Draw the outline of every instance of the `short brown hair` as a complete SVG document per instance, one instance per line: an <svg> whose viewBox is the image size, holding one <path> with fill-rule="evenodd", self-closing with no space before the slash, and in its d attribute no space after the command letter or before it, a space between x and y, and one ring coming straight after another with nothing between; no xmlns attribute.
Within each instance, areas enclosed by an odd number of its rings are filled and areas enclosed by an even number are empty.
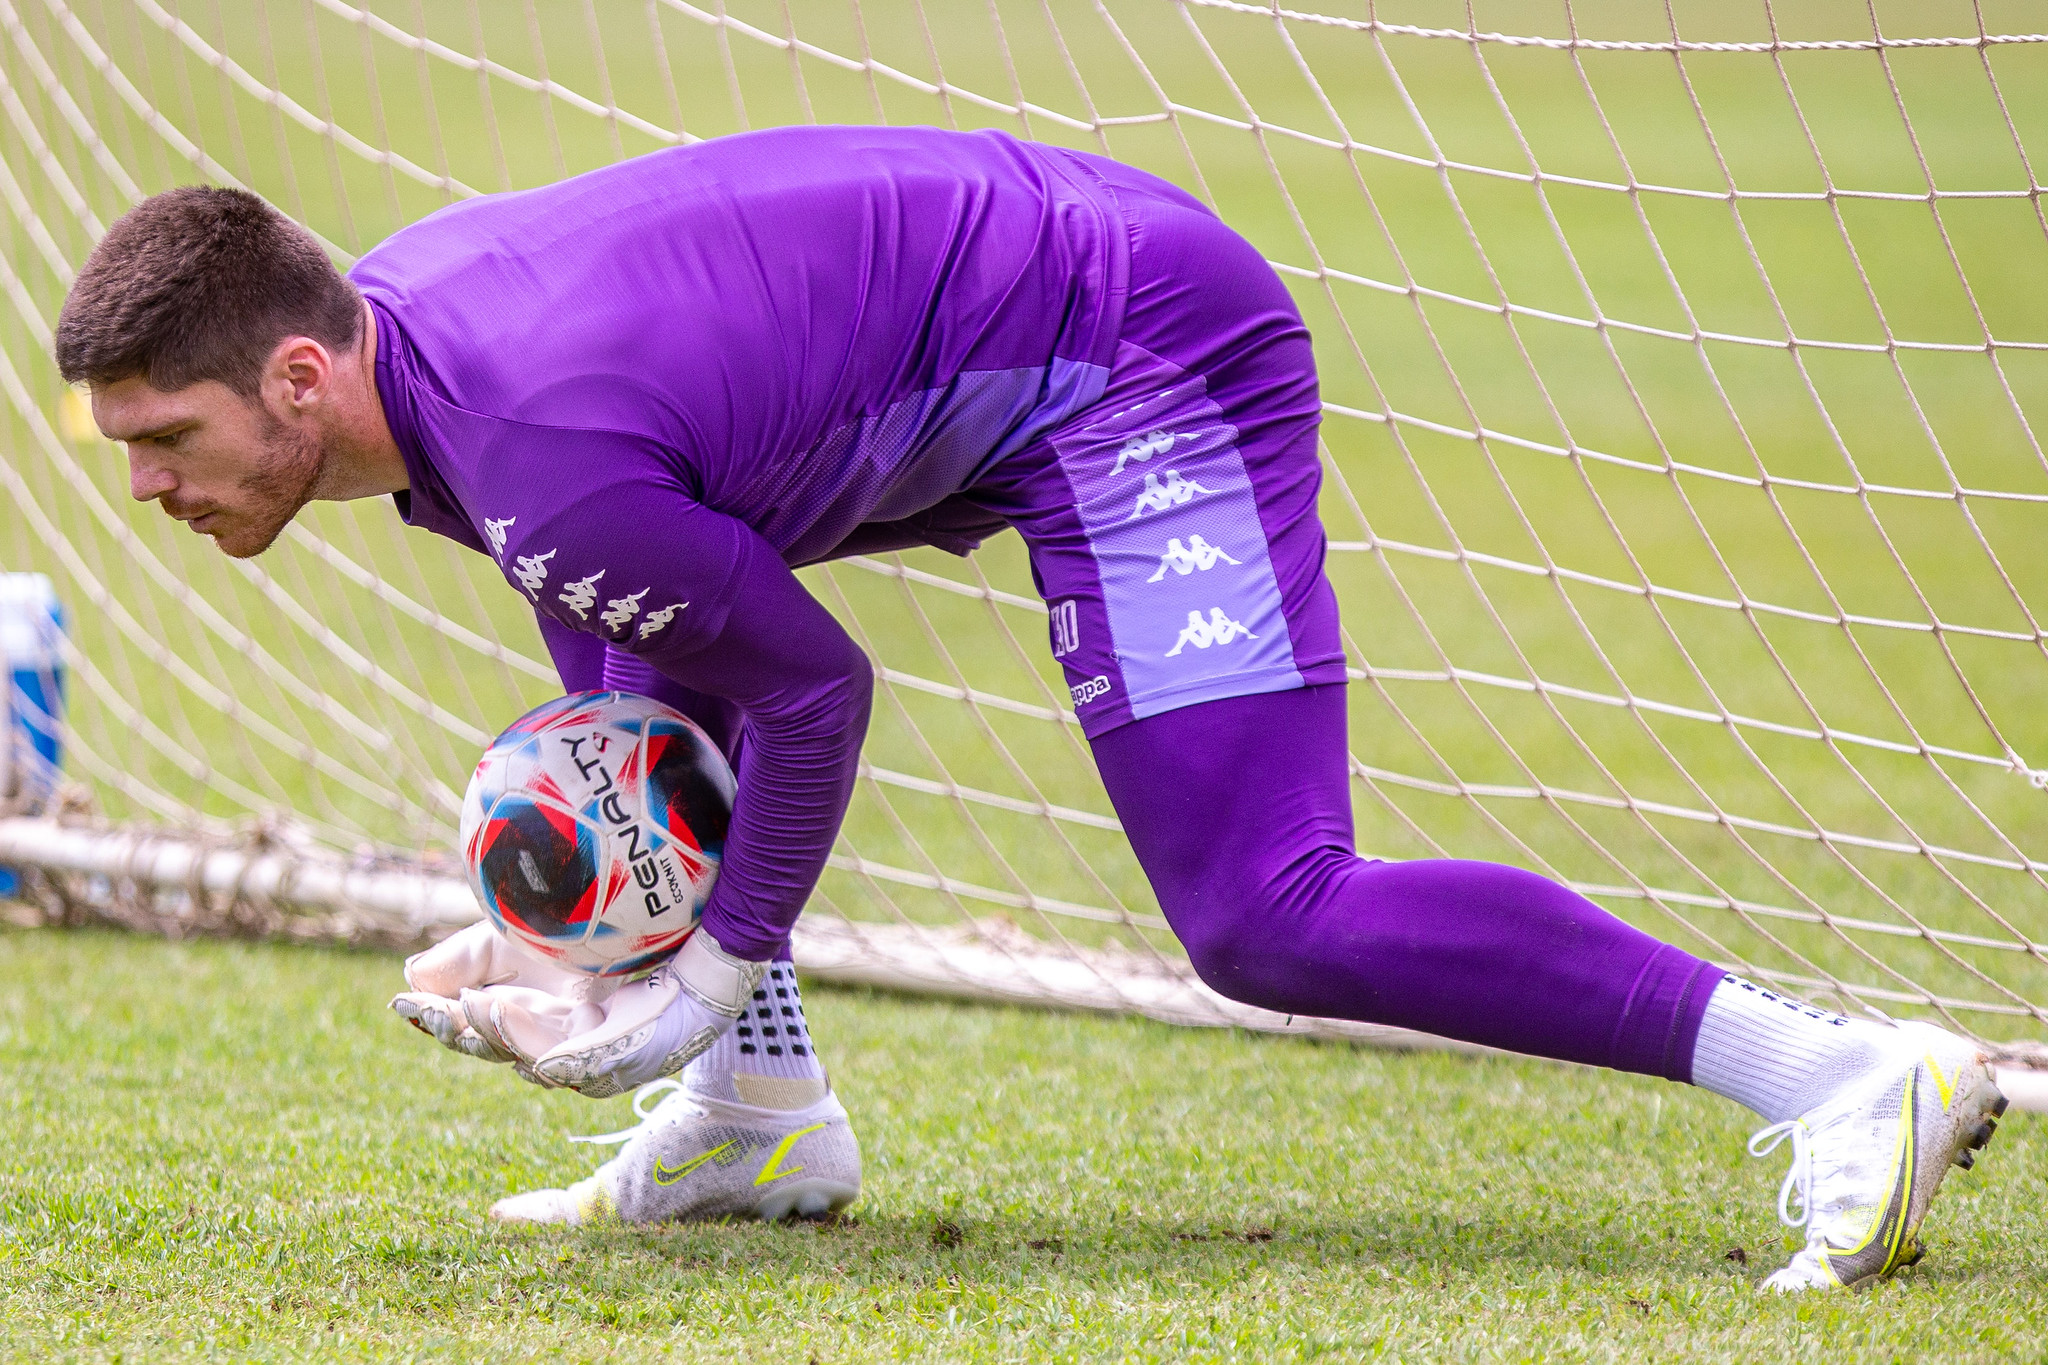
<svg viewBox="0 0 2048 1365"><path fill-rule="evenodd" d="M253 194L235 189L191 185L152 196L118 219L94 248L65 300L55 337L55 356L64 381L102 385L137 376L159 391L171 392L204 380L217 380L248 399L257 393L263 366L280 340L300 334L342 351L358 343L362 303L356 288L335 269L313 235Z"/></svg>

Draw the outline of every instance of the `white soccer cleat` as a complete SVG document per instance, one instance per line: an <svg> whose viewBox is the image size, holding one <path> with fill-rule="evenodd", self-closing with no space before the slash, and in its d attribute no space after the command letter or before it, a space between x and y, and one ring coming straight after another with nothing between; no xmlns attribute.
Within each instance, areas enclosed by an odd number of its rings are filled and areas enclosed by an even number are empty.
<svg viewBox="0 0 2048 1365"><path fill-rule="evenodd" d="M596 1221L610 1212L609 1200L593 1176L566 1190L547 1188L508 1197L496 1202L488 1213L493 1220L506 1223L546 1225L552 1224L573 1225Z"/></svg>
<svg viewBox="0 0 2048 1365"><path fill-rule="evenodd" d="M1923 1253L1916 1234L1950 1164L1970 1168L1976 1151L1987 1145L2006 1106L1979 1046L1930 1024L1904 1023L1887 1039L1883 1059L1803 1116L1759 1130L1749 1141L1750 1154L1763 1157L1789 1137L1793 1165L1780 1190L1779 1215L1788 1226L1806 1227L1806 1245L1761 1285L1775 1291L1858 1286L1916 1262Z"/></svg>
<svg viewBox="0 0 2048 1365"><path fill-rule="evenodd" d="M564 1190L544 1189L502 1199L489 1210L492 1219L507 1223L579 1225L604 1221L643 1223L822 1216L849 1206L860 1193L861 1152L843 1107L832 1093L802 1110L783 1111L734 1103L691 1092L678 1080L662 1080L640 1089L633 1104L642 1121L636 1128L587 1141L625 1141L624 1148L589 1177Z"/></svg>

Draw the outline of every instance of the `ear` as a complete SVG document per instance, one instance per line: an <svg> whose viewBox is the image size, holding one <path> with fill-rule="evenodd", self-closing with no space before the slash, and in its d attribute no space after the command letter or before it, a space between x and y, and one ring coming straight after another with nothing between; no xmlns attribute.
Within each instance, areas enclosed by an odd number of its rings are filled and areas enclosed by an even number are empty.
<svg viewBox="0 0 2048 1365"><path fill-rule="evenodd" d="M261 383L262 400L279 419L288 419L302 415L324 403L332 393L335 373L335 360L329 349L317 340L302 336L288 336L279 342L267 361Z"/></svg>

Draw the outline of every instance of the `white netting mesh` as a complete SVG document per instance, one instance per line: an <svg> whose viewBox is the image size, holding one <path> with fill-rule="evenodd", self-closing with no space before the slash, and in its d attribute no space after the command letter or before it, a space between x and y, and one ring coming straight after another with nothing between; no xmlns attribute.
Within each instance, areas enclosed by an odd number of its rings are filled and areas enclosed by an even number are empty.
<svg viewBox="0 0 2048 1365"><path fill-rule="evenodd" d="M341 260L451 198L540 182L660 146L778 122L879 120L993 127L1112 154L1175 179L1214 203L1288 278L1317 336L1328 410L1326 515L1350 649L1360 845L1372 853L1507 858L1562 878L1662 937L1797 990L1940 1015L1991 1038L2030 1034L2048 1001L2043 597L2048 571L2048 465L2036 429L2048 399L2048 232L2036 166L2048 147L2048 39L2027 5L1354 6L1326 15L1218 0L753 3L259 0L0 0L0 568L49 571L74 614L72 767L111 821L175 826L217 841L280 809L326 847L431 858L450 835L461 781L488 734L557 687L523 603L485 559L400 528L387 504L320 505L264 560L235 564L125 495L125 469L48 362L51 329L72 272L106 224L143 194L200 178L254 187L320 233ZM928 971L987 975L1015 961L1017 993L1062 962L1103 999L1138 1003L1178 962L1074 729L1014 536L964 562L933 553L847 562L806 576L874 656L883 680L861 793L814 913L846 963L915 951Z"/></svg>

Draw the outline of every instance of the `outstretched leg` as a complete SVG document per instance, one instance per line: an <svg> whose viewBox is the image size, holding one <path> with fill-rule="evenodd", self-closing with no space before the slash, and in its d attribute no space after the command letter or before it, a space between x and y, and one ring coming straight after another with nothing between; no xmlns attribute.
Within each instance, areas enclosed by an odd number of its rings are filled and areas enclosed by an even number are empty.
<svg viewBox="0 0 2048 1365"><path fill-rule="evenodd" d="M1355 854L1347 776L1345 688L1323 686L1212 701L1143 718L1092 741L1107 789L1164 910L1203 979L1225 996L1278 1011L1390 1024L1514 1051L1689 1080L1696 1034L1721 970L1635 929L1564 886L1519 868L1477 861L1378 862Z"/></svg>
<svg viewBox="0 0 2048 1365"><path fill-rule="evenodd" d="M1700 1083L1775 1120L1750 1143L1759 1156L1790 1139L1794 1166L1780 1201L1781 1218L1806 1230L1806 1246L1764 1283L1779 1290L1856 1285L1918 1260L1917 1230L1950 1164L1970 1167L2006 1106L1977 1045L1933 1026L1850 1020L1785 999L1639 932L1561 885L1514 867L1447 859L1387 864L1354 854L1346 780L1343 688L1313 687L1208 702L1137 720L1092 740L1107 787L1162 905L1204 980L1226 996L1276 1010L1398 1025L1501 1048Z"/></svg>
<svg viewBox="0 0 2048 1365"><path fill-rule="evenodd" d="M2002 1104L1977 1046L1933 1027L1845 1019L1775 995L1643 934L1568 889L1524 869L1460 860L1375 863L1354 853L1347 776L1342 647L1317 510L1319 398L1309 337L1286 291L1255 251L1179 190L1101 161L1132 225L1128 309L1100 402L1073 422L992 469L971 497L1023 533L1078 717L1138 856L1202 977L1226 996L1277 1010L1399 1025L1506 1049L1692 1081L1753 1108L1771 1122L1760 1141L1792 1140L1798 1201L1781 1201L1781 1215L1806 1226L1807 1247L1766 1283L1778 1288L1859 1283L1915 1258L1914 1232L1949 1163L1968 1166Z"/></svg>

